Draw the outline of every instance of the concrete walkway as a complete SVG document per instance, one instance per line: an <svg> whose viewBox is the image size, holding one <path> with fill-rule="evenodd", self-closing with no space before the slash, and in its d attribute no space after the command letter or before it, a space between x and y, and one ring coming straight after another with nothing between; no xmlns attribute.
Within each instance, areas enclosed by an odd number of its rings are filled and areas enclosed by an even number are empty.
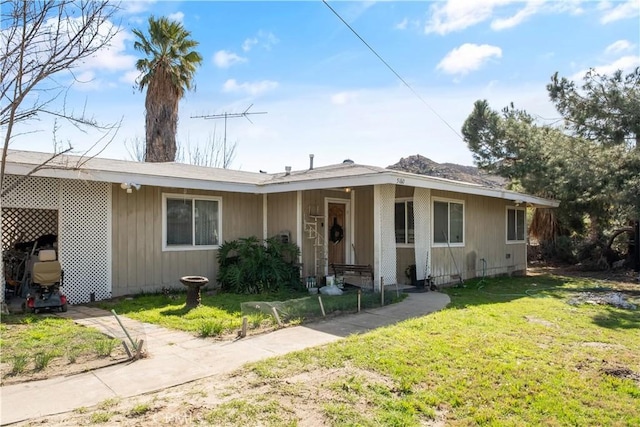
<svg viewBox="0 0 640 427"><path fill-rule="evenodd" d="M91 407L107 399L116 397L125 398L160 390L210 376L230 372L247 363L333 342L352 334L364 333L373 329L443 309L451 301L447 295L436 292L411 293L403 302L363 312L337 317L304 326L291 327L230 342L214 342L185 333L120 317L134 339L144 338L149 357L130 363L116 365L81 374L0 387L1 410L0 423L4 425L43 416L67 412L82 407ZM124 335L111 313L99 309L78 306L70 308L65 315L79 323L96 328L112 336L123 339Z"/></svg>

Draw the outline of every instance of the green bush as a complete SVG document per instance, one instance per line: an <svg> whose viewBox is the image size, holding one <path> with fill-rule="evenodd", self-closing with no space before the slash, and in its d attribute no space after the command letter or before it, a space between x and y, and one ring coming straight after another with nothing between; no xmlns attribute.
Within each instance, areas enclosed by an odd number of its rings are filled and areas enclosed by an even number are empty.
<svg viewBox="0 0 640 427"><path fill-rule="evenodd" d="M218 280L223 291L238 293L254 294L276 292L288 289L299 289L301 285L299 268L297 262L300 251L297 245L290 243L284 243L276 238L270 238L263 241L254 236L223 243L218 252L219 271Z"/></svg>
<svg viewBox="0 0 640 427"><path fill-rule="evenodd" d="M547 241L542 243L541 246L542 255L545 260L571 264L575 264L577 261L575 253L575 245L572 239L567 236L559 236L553 241Z"/></svg>

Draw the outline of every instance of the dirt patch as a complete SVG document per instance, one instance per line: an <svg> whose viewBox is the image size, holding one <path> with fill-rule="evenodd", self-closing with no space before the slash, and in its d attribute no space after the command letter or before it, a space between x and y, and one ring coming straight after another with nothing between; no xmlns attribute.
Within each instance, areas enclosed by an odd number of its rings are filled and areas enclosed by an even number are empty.
<svg viewBox="0 0 640 427"><path fill-rule="evenodd" d="M589 271L579 266L549 266L538 265L534 266L529 266L527 270L527 275L532 276L543 274L551 274L560 276L575 277L589 279L614 284L618 290L628 292L640 296L640 288L639 273L629 269L613 269L597 271Z"/></svg>
<svg viewBox="0 0 640 427"><path fill-rule="evenodd" d="M274 386L271 379L267 382L252 371L238 371L233 374L217 375L154 393L111 402L105 402L94 407L42 418L18 424L22 426L40 424L49 426L90 425L98 412L108 418L107 424L128 427L147 425L161 426L224 425L211 417L212 411L217 410L225 404L238 399L251 405L269 404L275 401L291 421L302 427L312 427L331 424L323 410L325 403L342 404L357 412L365 414L370 412L371 397L366 390L382 388L390 393L398 393L393 382L389 379L376 373L348 366L330 369L316 369L280 378ZM435 420L424 420L423 425L437 427L445 425L446 410L437 410ZM234 421L229 425L239 425L236 415L232 413Z"/></svg>
<svg viewBox="0 0 640 427"><path fill-rule="evenodd" d="M605 292L601 293L587 292L582 292L572 298L567 302L572 305L590 304L593 305L607 305L628 310L636 310L637 306L627 300L627 296L621 292Z"/></svg>
<svg viewBox="0 0 640 427"><path fill-rule="evenodd" d="M35 355L31 354L27 356L27 363L23 372L15 374L12 373L14 361L7 361L0 364L1 385L4 386L20 383L49 379L54 377L69 376L109 366L127 361L128 357L123 348L121 347L113 350L112 354L107 357L101 357L96 354L87 354L79 355L72 363L66 355L56 356L48 363L46 367L40 370L35 370Z"/></svg>
<svg viewBox="0 0 640 427"><path fill-rule="evenodd" d="M540 324L547 327L556 327L558 326L554 323L543 319L538 318L534 316L524 316L527 321L533 323Z"/></svg>
<svg viewBox="0 0 640 427"><path fill-rule="evenodd" d="M635 382L640 386L640 373L635 372L629 368L625 366L617 365L606 365L601 368L601 372L606 375L626 380L631 380Z"/></svg>
<svg viewBox="0 0 640 427"><path fill-rule="evenodd" d="M620 344L614 344L598 342L585 342L580 345L587 347L597 348L608 349L622 349L626 348L626 347Z"/></svg>

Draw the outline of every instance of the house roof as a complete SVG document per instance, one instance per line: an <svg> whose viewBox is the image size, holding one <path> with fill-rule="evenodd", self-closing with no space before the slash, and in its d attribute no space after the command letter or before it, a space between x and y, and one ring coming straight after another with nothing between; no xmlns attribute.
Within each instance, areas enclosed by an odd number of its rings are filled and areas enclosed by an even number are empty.
<svg viewBox="0 0 640 427"><path fill-rule="evenodd" d="M25 151L9 150L7 154L6 174L25 175L40 165L48 163L32 175L38 176L118 183L133 183L142 185L264 194L303 190L355 187L378 184L392 184L478 195L516 201L538 207L557 207L560 202L506 190L486 187L476 184L364 165L347 162L335 165L323 166L305 170L269 174L189 165L172 162L164 163L148 163L67 155L62 155L50 160L53 154Z"/></svg>

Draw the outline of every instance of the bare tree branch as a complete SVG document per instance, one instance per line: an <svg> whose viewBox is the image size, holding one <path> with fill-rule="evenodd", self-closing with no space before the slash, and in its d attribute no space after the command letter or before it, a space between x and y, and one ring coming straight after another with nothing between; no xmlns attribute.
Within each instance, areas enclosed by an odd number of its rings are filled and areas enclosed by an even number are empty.
<svg viewBox="0 0 640 427"><path fill-rule="evenodd" d="M80 66L102 49L107 47L120 28L112 22L118 7L105 0L100 1L84 0L0 0L0 125L4 132L0 165L0 200L36 172L50 168L79 169L91 158L100 153L113 139L122 122L102 124L92 117L87 116L84 106L80 115L66 110L66 96L70 85L58 81L55 77L62 72L70 72L76 82L71 70ZM54 155L5 188L4 179L9 145L15 137L14 129L17 124L39 119L41 115L50 115L66 121L80 130L89 128L101 131L102 135L85 154L99 146L105 144L99 151L91 156L83 156L73 165L52 162L63 154L72 150L71 143L64 149L56 137L58 122L54 122ZM4 264L0 262L0 309L5 313L4 290ZM63 106L55 109L55 101L61 96L65 96ZM0 205L0 235L2 231L1 210Z"/></svg>
<svg viewBox="0 0 640 427"><path fill-rule="evenodd" d="M5 127L0 173L0 188L4 179L7 151L13 136L14 127L17 123L36 119L42 114L48 114L67 119L73 124L109 131L114 130L117 124L99 125L97 121L86 117L84 113L77 115L63 110L55 110L48 107L68 88L54 80L54 74L75 68L107 46L120 29L111 22L118 8L106 1L64 0L55 1L2 0L2 30L0 34L2 49L0 61L0 78L2 82L0 96L3 102L0 108L0 125ZM40 98L44 94L51 95Z"/></svg>

